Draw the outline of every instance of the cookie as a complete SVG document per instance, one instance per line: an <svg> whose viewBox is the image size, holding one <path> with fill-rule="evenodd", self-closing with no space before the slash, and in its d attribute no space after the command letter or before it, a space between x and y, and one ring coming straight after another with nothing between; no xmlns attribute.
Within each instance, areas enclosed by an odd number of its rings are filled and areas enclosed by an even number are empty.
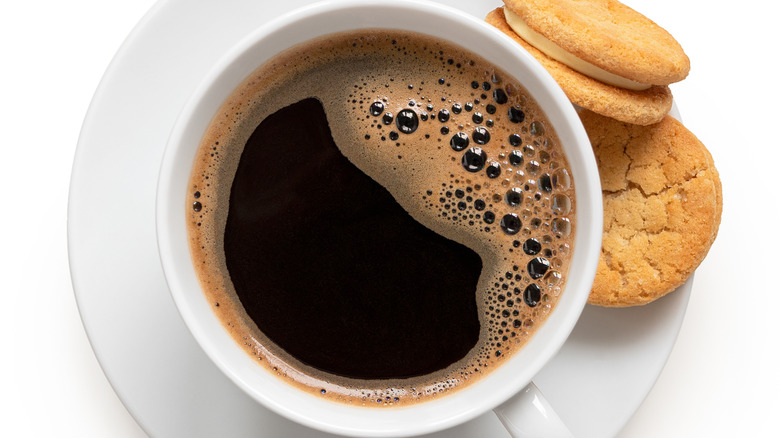
<svg viewBox="0 0 780 438"><path fill-rule="evenodd" d="M643 15L616 0L504 0L506 6L519 16L529 27L554 43L565 51L608 72L642 83L656 85L666 85L682 80L687 76L690 66L688 58L679 44L668 32Z"/></svg>
<svg viewBox="0 0 780 438"><path fill-rule="evenodd" d="M674 290L685 282L705 257L717 234L722 210L721 183L711 155L700 141L678 121L668 115L658 124L641 126L624 123L584 110L579 113L593 147L601 178L604 207L604 230L601 254L589 303L608 307L622 307L646 304Z"/></svg>
<svg viewBox="0 0 780 438"><path fill-rule="evenodd" d="M643 90L632 90L608 84L585 75L546 55L519 37L509 25L506 20L503 8L498 8L487 14L486 21L510 37L534 56L559 84L569 99L576 105L615 119L632 124L646 125L659 122L669 111L672 105L672 93L667 85L655 85Z"/></svg>

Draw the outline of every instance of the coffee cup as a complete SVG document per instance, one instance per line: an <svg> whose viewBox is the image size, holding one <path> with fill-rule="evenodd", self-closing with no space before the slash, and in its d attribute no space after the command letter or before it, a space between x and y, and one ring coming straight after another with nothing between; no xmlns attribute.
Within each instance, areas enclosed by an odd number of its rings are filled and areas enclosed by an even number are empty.
<svg viewBox="0 0 780 438"><path fill-rule="evenodd" d="M535 374L552 358L568 337L584 307L594 275L600 248L602 223L601 194L597 170L587 137L574 109L555 82L534 59L507 37L476 18L440 4L406 0L370 2L355 0L317 3L285 15L261 27L234 46L200 83L181 112L169 139L160 173L157 202L157 236L166 280L180 314L195 339L218 368L241 389L264 406L281 415L307 426L331 433L353 436L408 436L434 432L465 422L493 408L514 436L567 436L565 427L531 382ZM366 407L334 402L303 391L261 366L234 341L203 292L190 253L185 206L189 204L190 189L188 183L199 144L220 106L253 71L278 54L298 44L326 35L359 29L389 29L423 33L471 50L515 77L526 89L554 127L568 162L576 192L576 228L565 287L551 313L526 344L498 367L462 389L419 403L394 407Z"/></svg>

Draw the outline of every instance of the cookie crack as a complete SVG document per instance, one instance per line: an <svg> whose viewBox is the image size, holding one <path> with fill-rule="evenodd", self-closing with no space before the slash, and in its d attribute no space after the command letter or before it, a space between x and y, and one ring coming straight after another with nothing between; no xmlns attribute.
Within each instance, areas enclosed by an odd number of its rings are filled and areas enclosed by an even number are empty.
<svg viewBox="0 0 780 438"><path fill-rule="evenodd" d="M702 172L708 171L711 168L705 164L702 168L695 169L693 173L684 175L683 180L672 184L668 184L662 189L655 193L647 194L638 183L631 181L627 181L626 187L618 190L602 190L602 196L608 196L615 197L632 189L636 189L641 193L644 198L648 199L653 196L659 196L664 194L669 190L698 178Z"/></svg>

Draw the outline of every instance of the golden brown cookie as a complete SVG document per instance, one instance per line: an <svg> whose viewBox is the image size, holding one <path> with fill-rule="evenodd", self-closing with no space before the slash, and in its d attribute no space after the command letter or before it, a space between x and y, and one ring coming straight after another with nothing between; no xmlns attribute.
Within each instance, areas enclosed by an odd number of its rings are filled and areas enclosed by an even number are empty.
<svg viewBox="0 0 780 438"><path fill-rule="evenodd" d="M668 32L643 15L616 0L504 0L506 6L521 17L530 28L539 33L566 51L611 73L646 84L665 85L680 81L687 76L690 66L688 58L679 44Z"/></svg>
<svg viewBox="0 0 780 438"><path fill-rule="evenodd" d="M600 173L604 204L604 231L601 255L589 303L603 306L620 307L646 304L676 289L691 275L705 257L717 234L722 210L722 196L720 179L710 154L701 142L679 122L667 115L658 125L642 126L627 124L583 110L580 115L593 147Z"/></svg>
<svg viewBox="0 0 780 438"><path fill-rule="evenodd" d="M668 113L672 105L672 94L667 85L657 85L645 90L637 91L616 87L596 80L584 75L549 57L524 41L509 27L503 13L503 8L498 8L487 15L486 21L512 38L534 56L559 84L569 99L576 105L615 119L633 124L646 125L658 122Z"/></svg>

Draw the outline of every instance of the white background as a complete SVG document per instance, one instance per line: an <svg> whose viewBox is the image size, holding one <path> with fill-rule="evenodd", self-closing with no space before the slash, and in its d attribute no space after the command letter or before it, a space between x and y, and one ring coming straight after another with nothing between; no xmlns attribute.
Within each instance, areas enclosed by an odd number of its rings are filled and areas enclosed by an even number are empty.
<svg viewBox="0 0 780 438"><path fill-rule="evenodd" d="M658 383L619 437L675 437L780 436L780 358L778 354L780 287L773 275L778 272L778 207L775 187L780 167L778 64L776 54L780 36L774 14L758 1L631 0L625 2L661 24L677 38L691 59L692 72L685 81L671 86L685 123L711 150L723 182L724 208L720 233L707 259L698 269L688 310L676 345ZM0 10L0 188L0 228L2 235L0 242L0 345L4 351L0 365L0 437L145 437L116 396L94 357L78 315L68 271L66 229L68 183L80 126L93 93L113 54L153 1L44 0L37 2L5 2Z"/></svg>

